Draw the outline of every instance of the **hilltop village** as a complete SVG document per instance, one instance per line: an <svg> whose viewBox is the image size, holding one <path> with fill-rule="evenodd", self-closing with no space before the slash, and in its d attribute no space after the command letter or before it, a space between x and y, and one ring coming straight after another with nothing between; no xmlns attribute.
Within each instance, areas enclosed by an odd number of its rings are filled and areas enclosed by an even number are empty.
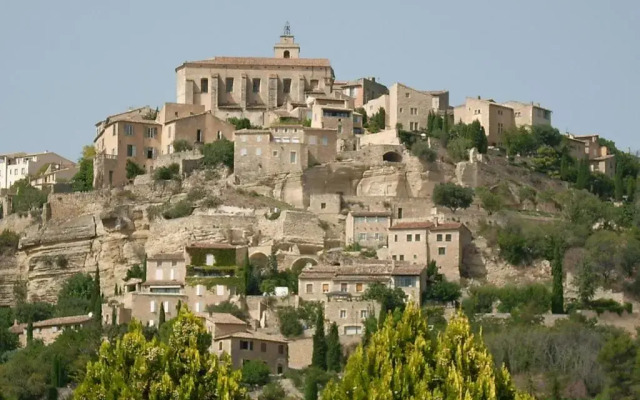
<svg viewBox="0 0 640 400"><path fill-rule="evenodd" d="M553 251L531 249L526 243L546 240L538 228L578 215L570 214L568 202L586 210L585 201L600 201L622 209L635 196L635 177L623 160L633 158L597 134L560 133L552 127L552 110L532 101L498 101L478 96L467 97L463 104L451 106L449 90L437 87L417 89L399 82L386 86L373 77L340 81L327 58L303 58L300 45L286 26L270 57L224 57L185 62L176 67L176 99L159 107L141 107L105 117L95 125L92 141L78 164L52 152L0 155L1 232L15 232L15 247L0 247L0 306L11 307L21 302L55 303L66 280L80 272L98 277L103 299L100 311L103 327L140 321L146 328L158 328L186 306L202 320L211 336L210 353L229 355L238 370L249 361L262 360L274 376L312 364L312 336L318 323L311 316L321 309L325 326L335 326L345 355L361 342L371 320L393 309L388 300L394 296L422 307L437 307L447 320L465 299L479 300L478 287L522 285L561 293L566 303L583 300L582 286L572 277L581 273L577 252L553 259ZM584 314L632 331L637 319L628 286L636 272L633 258L630 275L596 285L588 300L606 299L630 312L597 312L585 306ZM51 345L65 329L76 329L94 320L94 314L65 315L34 321L17 321L9 328L23 345L35 338ZM488 305L471 304L472 313L508 318L507 300L496 293ZM552 304L536 312L548 324L568 315L551 311ZM598 217L586 224L590 227L608 223ZM586 243L566 245L589 250ZM558 277L553 260L561 263Z"/></svg>

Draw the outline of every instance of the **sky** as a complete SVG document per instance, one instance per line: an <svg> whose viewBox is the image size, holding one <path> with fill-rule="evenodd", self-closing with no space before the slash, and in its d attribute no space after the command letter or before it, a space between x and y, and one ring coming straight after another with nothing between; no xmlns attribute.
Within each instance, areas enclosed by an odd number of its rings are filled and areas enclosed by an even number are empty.
<svg viewBox="0 0 640 400"><path fill-rule="evenodd" d="M93 142L96 122L129 108L147 105L155 107L175 100L175 68L185 61L222 56L270 56L287 20L304 57L329 58L340 81L372 76L389 86L398 81L420 90L450 90L450 105L460 105L466 97L492 98L499 102L512 100L533 101L553 110L552 124L562 132L581 134L596 133L615 141L620 149L640 150L636 109L640 93L640 0L601 1L597 0L480 1L380 0L305 1L123 0L97 1L78 0L5 0L0 11L0 154L15 151L54 151L75 161L80 155L82 146Z"/></svg>

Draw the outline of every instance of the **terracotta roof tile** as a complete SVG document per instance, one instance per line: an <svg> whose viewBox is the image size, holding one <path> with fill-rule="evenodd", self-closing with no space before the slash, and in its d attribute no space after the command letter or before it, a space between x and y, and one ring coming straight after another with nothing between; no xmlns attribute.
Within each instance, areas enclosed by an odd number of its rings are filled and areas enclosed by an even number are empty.
<svg viewBox="0 0 640 400"><path fill-rule="evenodd" d="M183 253L158 253L148 258L149 261L168 261L166 260L175 261L183 261L185 260L184 255Z"/></svg>
<svg viewBox="0 0 640 400"><path fill-rule="evenodd" d="M204 318L215 324L232 324L247 325L247 323L240 319L229 313L213 313L209 314L203 314Z"/></svg>
<svg viewBox="0 0 640 400"><path fill-rule="evenodd" d="M460 229L463 225L464 224L453 222L455 223L444 223L436 225L434 225L428 229L432 231L447 230L456 230Z"/></svg>
<svg viewBox="0 0 640 400"><path fill-rule="evenodd" d="M429 221L417 221L415 222L399 222L395 224L391 227L388 229L392 230L415 229L431 229L435 225L431 222Z"/></svg>
<svg viewBox="0 0 640 400"><path fill-rule="evenodd" d="M55 318L36 322L32 324L34 328L40 328L53 326L82 324L88 322L92 320L92 316L86 315L79 315L77 316L72 316ZM18 324L11 327L10 328L11 333L20 334L27 328L27 324Z"/></svg>
<svg viewBox="0 0 640 400"><path fill-rule="evenodd" d="M257 332L243 331L241 332L237 332L215 338L215 340L219 340L229 338L242 338L260 340L276 342L285 343L289 342L285 338L279 335L270 335Z"/></svg>

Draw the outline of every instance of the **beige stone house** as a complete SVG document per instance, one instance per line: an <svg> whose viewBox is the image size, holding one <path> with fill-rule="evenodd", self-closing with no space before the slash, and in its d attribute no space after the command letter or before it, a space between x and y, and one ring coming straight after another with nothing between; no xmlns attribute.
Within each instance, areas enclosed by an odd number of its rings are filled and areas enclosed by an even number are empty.
<svg viewBox="0 0 640 400"><path fill-rule="evenodd" d="M389 228L389 256L392 260L403 261L418 265L426 265L432 260L436 261L441 273L445 275L449 281L460 281L460 269L463 259L463 251L472 239L470 232L464 224L456 223L447 223L443 224L426 221L415 221L413 222L398 222Z"/></svg>
<svg viewBox="0 0 640 400"><path fill-rule="evenodd" d="M55 170L65 170L75 167L75 163L53 152L42 152L38 153L13 153L0 155L0 189L8 189L17 181L22 179L40 177L51 167ZM60 178L64 175L60 173Z"/></svg>
<svg viewBox="0 0 640 400"><path fill-rule="evenodd" d="M66 329L78 329L92 321L92 317L90 313L89 315L81 315L56 318L40 321L33 323L33 340L42 340L45 345L49 345L55 341L57 337L61 335ZM18 324L14 321L14 325L9 330L18 336L21 347L25 347L27 343L27 324Z"/></svg>
<svg viewBox="0 0 640 400"><path fill-rule="evenodd" d="M388 286L401 288L407 295L409 300L421 303L421 295L426 286L426 265L414 265L382 260L371 260L364 264L335 266L323 265L305 267L298 278L299 294L300 299L306 301L327 301L331 298L337 296L344 298L357 299L363 295L369 285L375 282L379 282Z"/></svg>
<svg viewBox="0 0 640 400"><path fill-rule="evenodd" d="M326 163L334 160L337 153L336 147L337 140L336 131L332 129L305 127L298 125L276 125L267 130L241 130L235 132L234 173L241 181L254 179L268 175L283 173L300 172L313 165Z"/></svg>
<svg viewBox="0 0 640 400"><path fill-rule="evenodd" d="M41 172L39 171L35 176L30 179L30 184L35 187L41 190L47 189L59 184L69 183L77 173L79 169L77 165L65 166L53 163L47 166L45 170Z"/></svg>
<svg viewBox="0 0 640 400"><path fill-rule="evenodd" d="M341 293L337 293L327 297L327 301L324 304L324 309L325 319L329 324L336 323L339 335L343 336L360 335L364 333L365 328L364 321L371 316L377 317L380 312L380 303L370 300L362 300L348 296L342 295Z"/></svg>
<svg viewBox="0 0 640 400"><path fill-rule="evenodd" d="M248 118L255 126L268 126L268 113L284 106L305 106L307 96L331 93L334 77L334 73L329 60L320 58L300 58L300 46L296 41L287 26L279 41L274 47L273 57L216 57L199 61L187 62L176 68L177 88L177 103L204 105L206 110L212 110L215 116L225 120L231 117Z"/></svg>
<svg viewBox="0 0 640 400"><path fill-rule="evenodd" d="M603 173L609 177L615 177L616 165L615 156L611 154L606 146L601 146L599 140L599 135L579 135L567 134L566 137L568 143L582 142L582 146L574 144L572 148L576 149L571 151L571 155L579 159L577 156L580 148L582 148L584 152L582 158L587 157L589 161L591 171Z"/></svg>
<svg viewBox="0 0 640 400"><path fill-rule="evenodd" d="M354 107L357 108L363 107L367 103L372 100L389 93L389 89L384 85L376 81L376 77L369 77L365 78L361 78L353 81L346 82L341 85L341 89L344 94L354 99Z"/></svg>
<svg viewBox="0 0 640 400"><path fill-rule="evenodd" d="M454 123L461 123L469 124L476 120L478 120L484 129L489 145L494 146L500 146L502 143L503 136L506 131L516 126L514 113L514 109L508 106L500 104L491 99L481 99L478 95L478 98L467 97L464 104L454 108Z"/></svg>
<svg viewBox="0 0 640 400"><path fill-rule="evenodd" d="M546 108L541 107L539 103L532 103L534 102L527 103L515 101L510 101L502 104L513 109L514 111L514 119L516 127L524 126L547 125L551 125L551 115L552 111Z"/></svg>
<svg viewBox="0 0 640 400"><path fill-rule="evenodd" d="M225 353L229 354L234 368L240 369L244 363L250 360L259 360L264 362L270 369L272 374L283 374L288 368L288 361L289 357L287 340L278 335L270 335L252 331L245 330L235 332L213 338L213 353L220 356Z"/></svg>
<svg viewBox="0 0 640 400"><path fill-rule="evenodd" d="M391 212L387 211L352 211L347 215L345 223L345 239L347 245L352 245L356 243L363 247L372 248L379 248L387 245L387 240L388 230L391 225Z"/></svg>
<svg viewBox="0 0 640 400"><path fill-rule="evenodd" d="M586 142L582 140L576 139L568 135L564 136L564 141L571 157L577 160L588 159L588 154L586 150Z"/></svg>

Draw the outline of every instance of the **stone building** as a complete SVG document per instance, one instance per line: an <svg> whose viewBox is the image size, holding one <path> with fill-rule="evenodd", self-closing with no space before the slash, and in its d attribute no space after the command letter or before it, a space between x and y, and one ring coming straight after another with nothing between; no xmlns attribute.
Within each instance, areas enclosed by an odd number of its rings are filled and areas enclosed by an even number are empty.
<svg viewBox="0 0 640 400"><path fill-rule="evenodd" d="M266 130L241 130L235 132L234 171L236 177L242 181L251 180L269 175L295 172L299 173L313 165L326 163L334 160L337 153L337 139L335 130L329 129L304 127L300 125L278 125Z"/></svg>
<svg viewBox="0 0 640 400"><path fill-rule="evenodd" d="M425 265L434 260L444 275L451 281L459 281L464 249L470 242L472 238L469 230L464 224L456 223L441 224L428 221L416 221L412 222L398 222L389 228L389 256L392 260L403 261L418 265Z"/></svg>
<svg viewBox="0 0 640 400"><path fill-rule="evenodd" d="M42 152L40 153L13 153L0 155L0 189L9 189L16 181L30 177L42 177L46 171L53 171L66 170L75 167L75 163L53 152ZM55 173L53 178L55 181ZM60 177L64 176L61 173Z"/></svg>
<svg viewBox="0 0 640 400"><path fill-rule="evenodd" d="M616 164L615 155L610 154L608 147L600 145L599 139L599 135L579 135L567 134L566 138L568 143L574 144L570 147L571 155L578 159L581 158L588 158L590 166L590 170L593 172L599 172L604 174L611 178L615 176L616 170ZM582 157L578 157L580 148L582 148L584 152ZM575 143L581 142L582 146Z"/></svg>
<svg viewBox="0 0 640 400"><path fill-rule="evenodd" d="M478 98L473 98L467 97L464 104L454 108L454 123L461 123L469 124L476 120L478 120L484 129L490 146L500 146L502 143L503 136L506 131L516 126L514 112L513 108L497 103L491 99L481 99L478 95Z"/></svg>
<svg viewBox="0 0 640 400"><path fill-rule="evenodd" d="M299 296L302 301L330 301L330 297L339 296L343 298L358 299L363 295L369 285L375 282L381 283L393 288L401 288L407 295L409 300L421 303L421 295L426 286L426 265L413 265L406 263L399 263L381 260L370 260L366 264L346 265L339 266L329 265L306 266L298 277Z"/></svg>
<svg viewBox="0 0 640 400"><path fill-rule="evenodd" d="M65 166L60 164L52 163L47 166L44 170L39 170L37 174L30 179L30 184L40 190L49 189L57 185L64 184L68 184L77 173L79 169L77 165Z"/></svg>
<svg viewBox="0 0 640 400"><path fill-rule="evenodd" d="M369 316L378 316L380 312L380 303L370 300L363 300L339 293L335 294L327 297L327 301L324 304L324 310L325 320L330 323L336 323L339 335L346 336L363 334L365 329L364 322Z"/></svg>
<svg viewBox="0 0 640 400"><path fill-rule="evenodd" d="M341 89L344 94L354 99L354 108L360 108L370 101L384 95L389 94L389 89L384 85L376 81L376 77L369 77L365 78L361 78L353 81L346 82L341 85Z"/></svg>
<svg viewBox="0 0 640 400"><path fill-rule="evenodd" d="M353 211L348 214L345 223L345 239L347 245L359 244L360 246L370 248L378 248L387 245L387 238L388 230L391 225L391 212L387 211Z"/></svg>
<svg viewBox="0 0 640 400"><path fill-rule="evenodd" d="M253 360L263 361L269 368L272 374L283 374L288 368L288 361L289 357L288 344L287 340L278 335L270 335L253 331L245 330L231 333L221 336L214 337L213 342L213 353L220 356L225 353L231 357L233 368L240 369L246 361Z"/></svg>
<svg viewBox="0 0 640 400"><path fill-rule="evenodd" d="M380 108L384 108L386 113L385 128L392 129L398 127L405 130L416 131L427 128L428 114L433 113L441 115L449 113L449 92L444 90L438 91L423 91L417 90L400 83L396 83L389 88L389 94L381 96L372 100L365 104L364 108L368 116L378 112Z"/></svg>
<svg viewBox="0 0 640 400"><path fill-rule="evenodd" d="M551 110L541 107L539 103L534 104L533 102L527 103L515 101L510 101L502 104L513 109L514 111L514 120L517 127L523 126L546 125L551 125Z"/></svg>
<svg viewBox="0 0 640 400"><path fill-rule="evenodd" d="M91 314L87 315L72 316L56 318L35 322L32 325L33 340L42 340L45 345L52 344L66 329L79 329L93 320L93 316ZM18 336L21 347L25 347L27 343L27 324L18 324L16 320L10 331Z"/></svg>
<svg viewBox="0 0 640 400"><path fill-rule="evenodd" d="M328 58L300 58L300 45L296 43L287 24L279 42L274 47L273 57L219 57L198 61L187 62L176 68L177 86L177 103L204 105L206 110L212 110L215 116L225 120L231 117L248 118L255 126L268 126L268 112L288 105L304 107L308 96L327 94L331 92L334 78L334 73Z"/></svg>

